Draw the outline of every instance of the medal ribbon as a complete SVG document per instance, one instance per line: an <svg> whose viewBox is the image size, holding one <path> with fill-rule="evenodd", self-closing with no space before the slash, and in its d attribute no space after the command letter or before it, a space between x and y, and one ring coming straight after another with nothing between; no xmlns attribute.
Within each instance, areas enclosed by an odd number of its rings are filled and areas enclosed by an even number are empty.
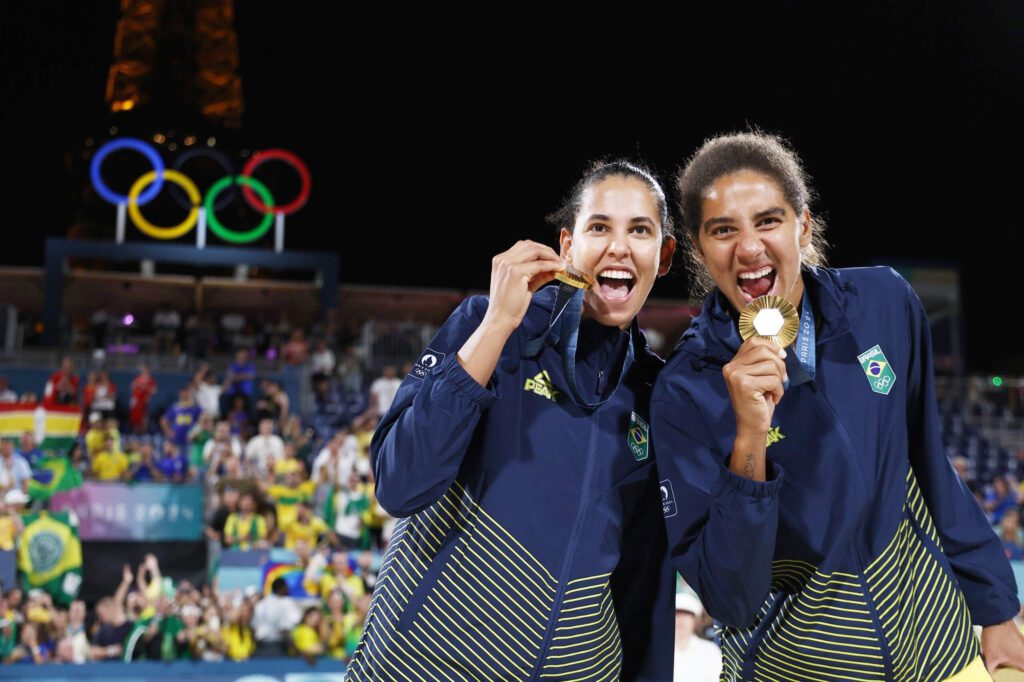
<svg viewBox="0 0 1024 682"><path fill-rule="evenodd" d="M523 350L526 356L535 356L541 349L548 336L554 331L557 335L556 347L561 357L564 373L568 381L570 392L578 405L589 408L595 408L605 403L612 397L633 363L634 353L632 333L629 334L629 340L624 361L614 389L602 400L592 403L583 398L576 381L576 354L585 291L560 282L559 288L548 329L544 333L528 342Z"/></svg>

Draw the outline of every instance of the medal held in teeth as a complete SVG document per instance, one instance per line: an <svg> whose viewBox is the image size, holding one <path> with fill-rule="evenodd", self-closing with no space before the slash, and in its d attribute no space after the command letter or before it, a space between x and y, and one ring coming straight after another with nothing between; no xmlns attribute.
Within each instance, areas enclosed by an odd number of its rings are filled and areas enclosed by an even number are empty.
<svg viewBox="0 0 1024 682"><path fill-rule="evenodd" d="M555 279L563 283L579 289L590 290L593 285L593 280L589 276L567 264L565 271L560 271L555 274Z"/></svg>
<svg viewBox="0 0 1024 682"><path fill-rule="evenodd" d="M799 326L799 316L794 306L782 297L771 295L765 295L755 299L746 305L739 315L739 329L743 342L754 336L770 340L781 348L789 347L797 338Z"/></svg>

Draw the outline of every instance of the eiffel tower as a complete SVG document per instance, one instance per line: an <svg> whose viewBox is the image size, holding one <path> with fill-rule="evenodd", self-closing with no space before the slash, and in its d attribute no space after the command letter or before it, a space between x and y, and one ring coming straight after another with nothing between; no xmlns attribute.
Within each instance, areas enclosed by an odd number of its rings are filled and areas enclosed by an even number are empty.
<svg viewBox="0 0 1024 682"><path fill-rule="evenodd" d="M237 33L234 28L234 0L122 0L114 47L114 58L108 74L105 99L113 113L132 111L141 107L154 106L191 109L208 121L232 129L240 128L244 109L241 80L238 74L239 58Z"/></svg>

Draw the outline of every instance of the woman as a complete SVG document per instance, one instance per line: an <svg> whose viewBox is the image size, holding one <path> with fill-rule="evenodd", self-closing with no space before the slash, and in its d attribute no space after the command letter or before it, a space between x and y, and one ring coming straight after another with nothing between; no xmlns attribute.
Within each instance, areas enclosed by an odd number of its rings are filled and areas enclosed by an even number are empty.
<svg viewBox="0 0 1024 682"><path fill-rule="evenodd" d="M252 617L252 608L248 602L243 601L231 611L231 618L221 631L221 639L227 657L234 661L243 661L249 659L255 651L256 647L254 635L251 625Z"/></svg>
<svg viewBox="0 0 1024 682"><path fill-rule="evenodd" d="M323 655L326 651L323 642L325 631L323 614L320 605L314 605L306 608L299 623L292 632L292 644L297 654L311 661Z"/></svg>
<svg viewBox="0 0 1024 682"><path fill-rule="evenodd" d="M675 247L663 192L649 172L623 161L593 166L555 217L560 229L560 251L524 240L492 260L490 298L471 297L451 316L416 363L377 430L371 448L379 503L399 518L382 567L364 633L349 668L350 680L425 679L518 680L539 676L571 679L665 679L671 676L672 573L665 560L653 456L647 446L647 399L661 361L649 351L635 319L657 277L668 272ZM568 264L595 280L587 292L564 285L539 290Z"/></svg>
<svg viewBox="0 0 1024 682"><path fill-rule="evenodd" d="M98 412L105 420L114 416L116 405L116 387L109 377L109 373L105 370L100 370L97 375L95 383L92 388L92 392L90 396L90 411Z"/></svg>
<svg viewBox="0 0 1024 682"><path fill-rule="evenodd" d="M228 515L225 525L224 534L224 544L233 549L248 550L254 548L264 548L268 546L268 538L270 534L265 518L257 512L257 504L255 494L245 493L240 496L239 511Z"/></svg>
<svg viewBox="0 0 1024 682"><path fill-rule="evenodd" d="M299 416L294 414L289 416L282 434L282 439L286 445L290 444L294 447L296 458L308 466L313 443L313 432L311 428L303 429L302 422Z"/></svg>
<svg viewBox="0 0 1024 682"><path fill-rule="evenodd" d="M670 551L680 571L722 627L723 679L900 680L988 679L970 623L983 626L982 645L990 670L1002 662L1024 664L1024 641L1011 621L1018 607L1014 580L997 537L944 456L936 410L929 329L923 306L905 281L889 268L827 269L821 266L821 226L811 217L806 176L797 157L778 139L758 132L720 137L707 142L688 163L677 181L685 229L690 239L695 273L715 286L659 378L651 403L666 509ZM785 298L800 312L799 337L788 351L755 337L741 343L737 315L749 301L767 293Z"/></svg>
<svg viewBox="0 0 1024 682"><path fill-rule="evenodd" d="M326 622L324 644L327 655L338 660L345 660L348 656L345 648L346 640L346 600L341 590L333 590L325 598L326 613L323 618Z"/></svg>

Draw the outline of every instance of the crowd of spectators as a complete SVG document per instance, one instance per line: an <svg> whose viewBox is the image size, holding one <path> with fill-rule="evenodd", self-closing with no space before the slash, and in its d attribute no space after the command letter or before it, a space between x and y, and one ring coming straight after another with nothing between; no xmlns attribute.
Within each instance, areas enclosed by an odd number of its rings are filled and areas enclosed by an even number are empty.
<svg viewBox="0 0 1024 682"><path fill-rule="evenodd" d="M193 659L214 660L288 655L345 659L355 649L381 558L394 522L376 502L368 445L379 417L390 405L401 382L396 366L386 367L375 380L352 346L336 355L337 344L320 335L311 345L302 330L291 330L279 346L283 362L308 368L315 399L309 414L297 413L281 383L258 375L251 348L233 346L232 361L220 374L204 361L168 405L150 368L141 365L128 386L119 386L101 365L87 372L83 382L70 357L49 377L40 395L16 395L0 376L0 401L38 402L45 406L77 407L83 415L81 433L65 456L87 481L192 483L204 487L205 531L213 566L220 551L278 548L292 552L291 565L300 573L301 597L282 579L236 591L219 591L216 579L199 586L162 575L154 555L132 572L126 565L121 584L94 605L76 600L65 609L40 590L6 589L0 599L0 661L18 663ZM31 432L0 444L0 550L17 548L33 467L46 456L66 454L40 451ZM154 330L161 349L187 346L180 316L165 314L154 317ZM105 340L99 323L93 333L97 344Z"/></svg>
<svg viewBox="0 0 1024 682"><path fill-rule="evenodd" d="M111 596L102 597L90 611L82 600L75 600L65 608L54 603L52 596L40 589L25 591L17 587L0 592L0 662L7 664L81 663L106 661L241 660L265 657L297 656L312 660L323 656L345 661L352 653L358 641L369 606L369 596L375 576L360 562L354 565L337 559L325 565L317 575L321 591L309 598L290 597L284 579L277 578L266 595L255 587L229 591L219 591L216 580L200 587L183 580L176 583L162 575L157 557L148 554L135 571L125 564L121 580Z"/></svg>
<svg viewBox="0 0 1024 682"><path fill-rule="evenodd" d="M952 460L953 467L967 488L973 492L989 523L1000 536L1007 558L1014 561L1024 560L1024 532L1021 528L1020 520L1024 507L1024 481L1018 481L1013 474L996 475L989 484L984 484L973 475L968 459L958 455Z"/></svg>

